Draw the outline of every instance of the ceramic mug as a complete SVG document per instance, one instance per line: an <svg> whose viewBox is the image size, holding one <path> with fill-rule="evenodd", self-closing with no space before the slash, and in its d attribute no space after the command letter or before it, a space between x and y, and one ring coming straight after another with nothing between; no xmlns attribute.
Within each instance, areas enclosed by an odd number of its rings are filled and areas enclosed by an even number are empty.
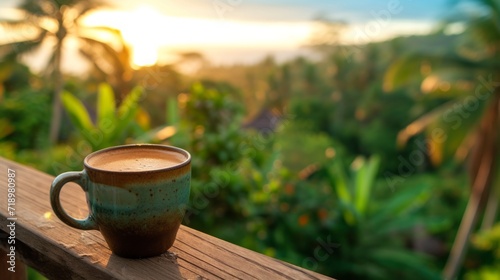
<svg viewBox="0 0 500 280"><path fill-rule="evenodd" d="M50 192L51 207L61 221L74 228L85 230L99 230L102 234L113 253L119 256L131 258L141 258L159 255L167 251L173 244L188 204L190 189L191 165L191 155L186 151L176 147L161 145L141 144L111 147L89 154L84 160L84 170L79 172L68 172L58 175L53 181ZM76 219L68 215L62 207L59 198L62 187L69 182L74 182L80 185L86 194L89 216L84 219Z"/></svg>

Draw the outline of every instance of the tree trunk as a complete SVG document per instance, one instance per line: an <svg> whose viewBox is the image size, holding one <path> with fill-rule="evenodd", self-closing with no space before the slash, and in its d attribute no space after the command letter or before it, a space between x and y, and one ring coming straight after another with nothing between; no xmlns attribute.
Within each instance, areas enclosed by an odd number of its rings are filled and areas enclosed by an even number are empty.
<svg viewBox="0 0 500 280"><path fill-rule="evenodd" d="M455 279L459 271L459 268L465 257L468 247L469 238L478 220L479 214L486 199L493 182L494 172L496 164L497 140L497 132L499 121L499 104L500 100L497 87L491 106L482 120L480 126L479 134L476 140L475 150L470 161L478 166L472 166L471 170L472 188L470 197L453 245L447 262L443 272L443 278L449 280Z"/></svg>
<svg viewBox="0 0 500 280"><path fill-rule="evenodd" d="M498 185L493 185L487 202L485 212L481 226L481 231L483 231L488 230L492 228L495 222L498 209L499 197L499 192Z"/></svg>
<svg viewBox="0 0 500 280"><path fill-rule="evenodd" d="M59 30L57 33L57 42L54 55L54 71L53 75L54 83L54 91L51 122L50 133L49 140L52 145L57 143L59 135L60 130L62 113L61 100L61 94L63 90L64 84L62 74L61 65L63 42L66 35L66 31L63 24L62 16L63 15L59 14Z"/></svg>

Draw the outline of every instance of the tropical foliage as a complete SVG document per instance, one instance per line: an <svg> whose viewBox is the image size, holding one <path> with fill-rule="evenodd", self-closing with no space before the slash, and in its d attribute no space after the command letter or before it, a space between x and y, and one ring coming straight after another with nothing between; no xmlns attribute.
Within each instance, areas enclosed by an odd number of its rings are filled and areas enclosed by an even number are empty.
<svg viewBox="0 0 500 280"><path fill-rule="evenodd" d="M82 53L97 64L87 78L58 74L51 79L44 73L34 74L13 57L35 47L47 36L79 34L78 18L97 6L95 1L25 1L21 6L34 16L22 21L2 23L13 28L31 26L37 36L2 46L0 69L0 155L54 174L69 170L79 170L84 156L92 151L114 145L138 142L162 143L183 147L193 154L193 174L191 203L184 220L186 225L242 246L339 279L438 279L440 272L447 266L445 276L472 279L498 279L498 226L492 227L496 220L494 202L498 199L496 174L498 145L497 47L500 34L497 23L500 7L497 1L478 1L483 12L466 20L464 33L449 35L446 28L426 36L413 36L359 46L339 46L336 37L345 24L321 21L330 37L317 37L313 42L322 60L317 61L304 57L281 63L270 57L252 65L214 66L204 62L196 74L184 75L176 71L181 65L157 65L134 70L128 65L129 53L126 48L116 50L91 38L82 37ZM64 110L58 142L49 142L51 106L59 95ZM484 204L488 205L481 231L473 235L471 252L464 250L468 235L477 231L473 221L483 216L478 211ZM36 20L48 18L54 21L76 13L56 29L48 30ZM113 72L103 72L96 57L103 53L113 66ZM474 219L462 222L464 210L475 215ZM52 69L59 70L57 50ZM452 258L454 265L446 264L453 246ZM115 31L96 27L101 32L110 32L120 37ZM186 58L201 60L198 55L186 54Z"/></svg>
<svg viewBox="0 0 500 280"><path fill-rule="evenodd" d="M107 60L113 68L115 76L121 84L125 82L123 78L130 67L126 60L129 56L127 49L122 40L119 31L106 27L82 27L79 20L90 12L104 5L104 3L98 0L87 1L79 0L25 0L18 6L23 15L21 19L7 20L0 21L0 25L9 32L14 33L14 40L0 46L0 52L4 58L0 66L4 71L8 71L12 61L26 53L32 52L40 47L43 43L51 40L55 42L54 50L49 60L44 74L53 82L49 85L53 92L53 99L50 139L54 143L58 138L61 120L61 113L60 96L64 86L61 62L66 42L74 38L79 40L83 56L89 58L100 72L107 73L99 63ZM105 43L95 39L95 34L99 32L112 33L122 45L121 49L117 51ZM97 51L100 60L95 60Z"/></svg>
<svg viewBox="0 0 500 280"><path fill-rule="evenodd" d="M94 125L91 119L90 114L80 100L70 93L66 91L62 93L62 102L72 122L80 134L92 148L93 151L114 145L116 143L124 143L127 137L131 137L129 129L133 123L139 131L144 132L148 127L148 123L132 122L141 109L138 104L144 90L138 87L132 90L117 109L116 104L112 88L106 84L100 84L98 89L97 98L96 120Z"/></svg>
<svg viewBox="0 0 500 280"><path fill-rule="evenodd" d="M425 131L432 150L431 159L434 164L440 164L443 160L452 156L459 160L469 159L469 172L472 190L473 190L448 263L445 269L445 278L454 279L466 250L466 244L478 218L481 206L487 203L494 207L489 207L484 222L486 228L491 227L497 207L498 194L495 190L488 201L486 200L498 173L497 154L498 149L499 105L498 81L500 77L497 69L500 62L500 55L497 48L500 38L500 30L498 26L500 5L499 1L474 0L484 12L467 19L468 24L463 36L470 36L472 44L461 45L447 54L427 52L409 54L393 63L385 78L385 88L391 91L394 87L416 83L421 83L420 87L422 92L430 96L441 100L440 104L408 125L398 136L398 140L404 143L412 136ZM446 137L434 137L437 132Z"/></svg>

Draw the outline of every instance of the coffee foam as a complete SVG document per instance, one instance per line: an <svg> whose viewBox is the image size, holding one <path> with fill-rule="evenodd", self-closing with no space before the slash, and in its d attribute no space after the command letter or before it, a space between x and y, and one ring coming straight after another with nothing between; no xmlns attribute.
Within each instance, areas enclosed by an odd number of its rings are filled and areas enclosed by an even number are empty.
<svg viewBox="0 0 500 280"><path fill-rule="evenodd" d="M91 156L87 161L88 165L98 169L112 171L123 171L127 172L132 171L145 171L162 169L172 167L180 164L187 160L186 156L180 153L173 151L158 149L136 147L132 149L123 149L111 150Z"/></svg>

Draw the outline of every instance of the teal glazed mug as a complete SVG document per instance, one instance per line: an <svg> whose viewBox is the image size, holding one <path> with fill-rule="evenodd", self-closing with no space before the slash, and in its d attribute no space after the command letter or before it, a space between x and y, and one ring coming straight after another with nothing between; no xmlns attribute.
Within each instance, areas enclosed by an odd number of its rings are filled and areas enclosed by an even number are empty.
<svg viewBox="0 0 500 280"><path fill-rule="evenodd" d="M80 172L68 172L58 175L53 181L50 192L51 205L54 212L61 221L72 227L83 230L99 230L109 246L112 252L121 257L134 258L142 258L156 256L166 252L173 244L186 210L189 199L191 172L191 155L185 150L170 146L146 144L138 144L112 147L89 154L84 160L84 170ZM75 182L84 190L89 210L88 217L80 220L72 217L62 208L60 200L60 193L63 186L69 182Z"/></svg>

